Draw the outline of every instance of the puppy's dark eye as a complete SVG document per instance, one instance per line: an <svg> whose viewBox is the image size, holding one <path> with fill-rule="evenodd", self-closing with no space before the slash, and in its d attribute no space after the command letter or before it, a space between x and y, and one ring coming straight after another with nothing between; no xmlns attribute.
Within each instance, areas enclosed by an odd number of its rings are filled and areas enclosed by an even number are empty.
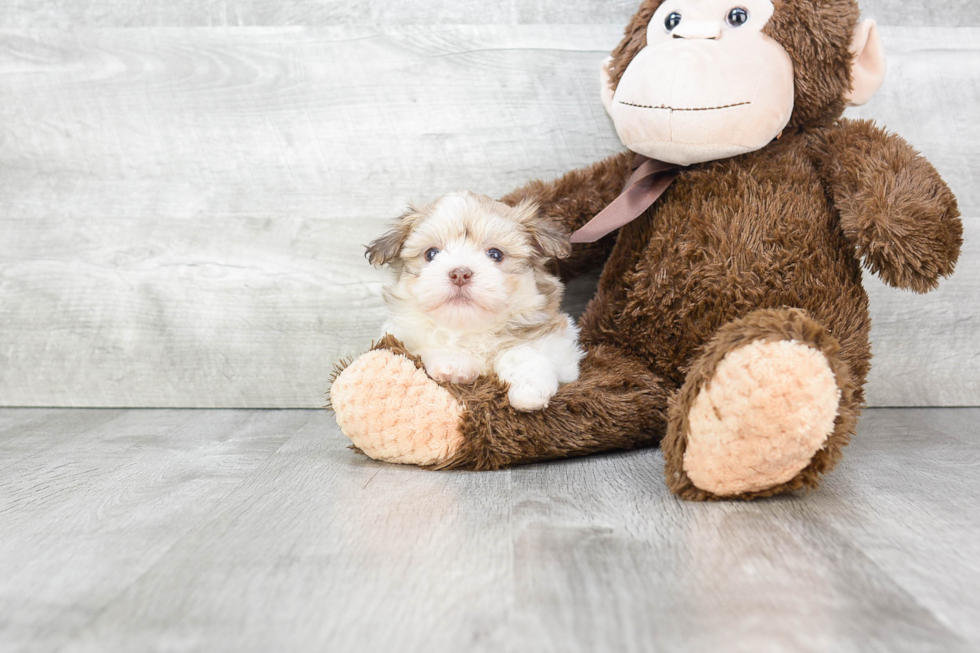
<svg viewBox="0 0 980 653"><path fill-rule="evenodd" d="M503 260L504 256L503 252L496 248L491 248L486 251L486 255L494 261L499 263Z"/></svg>
<svg viewBox="0 0 980 653"><path fill-rule="evenodd" d="M665 20L665 27L668 32L673 31L681 21L681 14L677 12L673 12L669 14Z"/></svg>
<svg viewBox="0 0 980 653"><path fill-rule="evenodd" d="M437 248L432 248L428 249L425 253L424 257L427 262L431 262L441 251Z"/></svg>
<svg viewBox="0 0 980 653"><path fill-rule="evenodd" d="M749 18L749 14L747 10L741 7L738 7L731 9L726 19L728 24L733 27L739 27L745 24Z"/></svg>

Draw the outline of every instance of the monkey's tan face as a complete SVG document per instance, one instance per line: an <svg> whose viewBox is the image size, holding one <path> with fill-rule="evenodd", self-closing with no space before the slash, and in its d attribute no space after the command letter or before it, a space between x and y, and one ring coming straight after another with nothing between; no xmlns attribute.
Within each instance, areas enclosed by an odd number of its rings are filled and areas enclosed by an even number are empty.
<svg viewBox="0 0 980 653"><path fill-rule="evenodd" d="M794 104L794 77L792 61L783 47L761 31L775 11L771 0L666 0L657 10L648 26L646 47L630 62L613 95L604 69L604 103L624 144L631 150L664 161L684 165L719 159L761 149L779 135L791 118Z"/></svg>

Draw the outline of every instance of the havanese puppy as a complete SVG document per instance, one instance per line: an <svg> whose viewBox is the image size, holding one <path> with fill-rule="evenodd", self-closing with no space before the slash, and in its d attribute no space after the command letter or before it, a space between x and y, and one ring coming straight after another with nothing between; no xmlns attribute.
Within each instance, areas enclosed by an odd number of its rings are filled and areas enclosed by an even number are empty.
<svg viewBox="0 0 980 653"><path fill-rule="evenodd" d="M383 330L401 340L407 349L421 358L427 373L435 380L454 383L471 383L480 375L494 373L509 386L509 403L516 409L530 411L545 408L561 384L576 380L583 353L577 342L578 330L571 318L559 310L564 286L547 268L552 258L569 256L570 245L567 237L538 215L537 206L530 202L511 207L485 196L467 192L452 193L423 208L412 208L398 219L391 231L367 246L368 261L377 266L389 264L395 273L394 281L383 292L391 312Z"/></svg>

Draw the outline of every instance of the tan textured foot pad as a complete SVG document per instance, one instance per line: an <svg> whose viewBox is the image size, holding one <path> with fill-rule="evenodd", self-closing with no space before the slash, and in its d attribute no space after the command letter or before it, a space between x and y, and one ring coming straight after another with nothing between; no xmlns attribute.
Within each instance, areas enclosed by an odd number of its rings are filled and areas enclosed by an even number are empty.
<svg viewBox="0 0 980 653"><path fill-rule="evenodd" d="M330 390L330 401L341 429L359 449L372 458L393 463L424 465L434 465L449 459L460 447L463 439L459 429L462 408L453 397L405 357L385 349L369 351L358 358L337 377Z"/></svg>
<svg viewBox="0 0 980 653"><path fill-rule="evenodd" d="M722 496L761 491L789 481L805 468L833 431L840 399L835 377L823 353L800 342L786 340L771 342L757 341L728 353L718 366L711 380L701 388L689 414L689 433L684 456L684 470L697 488Z"/></svg>

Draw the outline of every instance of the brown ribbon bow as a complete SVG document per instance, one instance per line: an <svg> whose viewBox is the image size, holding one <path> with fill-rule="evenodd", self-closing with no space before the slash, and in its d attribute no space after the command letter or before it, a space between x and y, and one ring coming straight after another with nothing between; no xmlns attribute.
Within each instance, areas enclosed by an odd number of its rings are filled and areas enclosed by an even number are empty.
<svg viewBox="0 0 980 653"><path fill-rule="evenodd" d="M652 159L637 153L632 163L633 172L619 196L586 224L572 234L570 239L572 243L591 243L632 221L644 213L667 189L679 173L680 166Z"/></svg>

